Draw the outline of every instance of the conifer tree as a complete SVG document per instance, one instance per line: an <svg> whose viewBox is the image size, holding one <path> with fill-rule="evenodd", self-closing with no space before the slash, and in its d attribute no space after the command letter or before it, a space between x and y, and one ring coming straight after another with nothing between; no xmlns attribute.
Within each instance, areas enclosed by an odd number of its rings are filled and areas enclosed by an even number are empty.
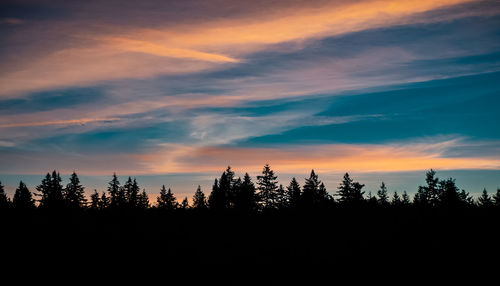
<svg viewBox="0 0 500 286"><path fill-rule="evenodd" d="M287 187L287 195L289 199L289 206L293 209L295 209L299 207L301 202L301 198L302 192L300 186L295 177L293 177L290 183Z"/></svg>
<svg viewBox="0 0 500 286"><path fill-rule="evenodd" d="M251 212L257 210L258 206L258 202L256 192L255 186L252 181L248 173L245 173L243 180L238 184L238 189L236 198L234 202L235 204L235 209L244 212Z"/></svg>
<svg viewBox="0 0 500 286"><path fill-rule="evenodd" d="M4 188L4 187L0 181L0 211L3 210L5 210L9 208L11 204L10 200L6 195Z"/></svg>
<svg viewBox="0 0 500 286"><path fill-rule="evenodd" d="M120 208L124 207L127 201L125 191L125 189L120 187L120 183L116 175L116 173L114 173L112 179L109 183L108 190L110 203L110 207L116 208Z"/></svg>
<svg viewBox="0 0 500 286"><path fill-rule="evenodd" d="M106 208L110 207L111 203L111 198L106 196L106 192L103 192L99 201L99 209L102 210L106 209Z"/></svg>
<svg viewBox="0 0 500 286"><path fill-rule="evenodd" d="M405 206L409 206L411 203L410 197L409 196L406 191L403 191L401 203Z"/></svg>
<svg viewBox="0 0 500 286"><path fill-rule="evenodd" d="M163 184L161 191L160 190L160 195L157 199L158 208L161 209L168 211L172 211L177 209L178 208L178 204L175 197L169 187L168 192Z"/></svg>
<svg viewBox="0 0 500 286"><path fill-rule="evenodd" d="M63 188L62 183L61 185L62 180L59 174L54 170L52 174L48 173L39 186L36 187L37 191L40 192L41 199L40 200L40 207L50 209L60 209L64 207L65 203L63 195Z"/></svg>
<svg viewBox="0 0 500 286"><path fill-rule="evenodd" d="M31 193L25 184L21 181L18 188L16 190L14 195L12 204L15 209L24 210L31 209L35 208L35 202L33 198Z"/></svg>
<svg viewBox="0 0 500 286"><path fill-rule="evenodd" d="M394 193L391 201L392 205L397 206L401 205L402 203L402 201L398 193L395 191Z"/></svg>
<svg viewBox="0 0 500 286"><path fill-rule="evenodd" d="M496 208L500 207L500 188L497 188L496 193L497 194L493 195L493 202Z"/></svg>
<svg viewBox="0 0 500 286"><path fill-rule="evenodd" d="M75 172L73 172L70 178L70 184L69 182L64 190L64 198L68 207L75 209L81 208L85 206L87 201L84 192L84 187L80 184L80 180Z"/></svg>
<svg viewBox="0 0 500 286"><path fill-rule="evenodd" d="M258 195L261 203L264 208L270 209L277 208L278 197L277 196L278 184L277 177L274 173L274 171L270 168L269 164L266 164L263 169L262 174L263 175L257 176L257 188L259 191Z"/></svg>
<svg viewBox="0 0 500 286"><path fill-rule="evenodd" d="M100 203L99 192L98 194L97 190L94 190L94 192L90 197L91 201L90 205L90 209L97 210L99 209Z"/></svg>
<svg viewBox="0 0 500 286"><path fill-rule="evenodd" d="M145 209L149 208L150 204L149 202L149 198L144 188L142 192L143 193L138 194L137 199L137 205L136 203L137 208L141 209Z"/></svg>
<svg viewBox="0 0 500 286"><path fill-rule="evenodd" d="M347 172L344 176L342 181L338 188L338 194L340 197L339 201L343 204L358 204L364 201L362 188L364 187L364 184L360 184L359 182L354 182L350 177Z"/></svg>
<svg viewBox="0 0 500 286"><path fill-rule="evenodd" d="M190 208L189 204L188 199L186 196L181 203L180 205L180 209L184 210L188 210Z"/></svg>
<svg viewBox="0 0 500 286"><path fill-rule="evenodd" d="M493 202L491 198L486 189L483 189L483 191L481 195L478 199L478 204L479 206L484 208L488 208L493 206Z"/></svg>
<svg viewBox="0 0 500 286"><path fill-rule="evenodd" d="M378 200L377 200L379 204L384 206L387 205L388 205L388 195L387 188L384 182L382 182L380 186L380 188L377 192Z"/></svg>
<svg viewBox="0 0 500 286"><path fill-rule="evenodd" d="M434 206L438 204L439 198L439 187L438 189L439 178L435 177L436 173L432 168L430 171L426 172L426 180L427 186L419 186L414 198L414 204L421 206Z"/></svg>
<svg viewBox="0 0 500 286"><path fill-rule="evenodd" d="M193 197L193 209L198 210L205 210L208 208L207 204L207 200L204 193L202 192L201 187L199 184L198 187Z"/></svg>

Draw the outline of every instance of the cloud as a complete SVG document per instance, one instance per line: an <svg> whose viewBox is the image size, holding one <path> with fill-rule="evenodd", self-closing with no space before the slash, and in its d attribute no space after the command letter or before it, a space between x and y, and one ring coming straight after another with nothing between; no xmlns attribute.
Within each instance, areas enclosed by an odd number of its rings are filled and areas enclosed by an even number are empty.
<svg viewBox="0 0 500 286"><path fill-rule="evenodd" d="M135 28L127 26L121 29L101 19L99 23L87 22L95 19L75 17L74 23L65 17L56 21L31 22L31 26L23 25L23 32L34 38L25 40L36 41L41 37L59 39L55 43L42 38L36 50L25 48L14 57L7 57L3 63L3 69L0 73L0 94L5 97L25 92L66 86L85 85L103 81L127 78L143 78L166 74L190 73L210 69L218 68L220 63L234 63L249 53L264 49L269 45L289 41L301 41L312 38L316 39L363 30L389 26L408 22L408 16L468 2L468 0L422 0L420 1L372 1L328 3L311 7L299 6L295 10L285 9L281 12L266 14L253 14L251 18L243 17L233 17L206 19L202 22L195 21L191 24L181 21L177 25L168 21L164 26L159 22L149 27ZM6 46L12 46L9 41L13 35L5 38ZM58 35L48 32L36 33L36 31L57 31ZM193 16L200 12L193 11Z"/></svg>
<svg viewBox="0 0 500 286"><path fill-rule="evenodd" d="M288 172L305 173L312 168L324 173L331 172L353 171L358 172L386 172L424 170L429 168L446 169L500 169L500 157L496 156L488 157L444 157L444 151L458 144L456 140L443 141L445 142L429 143L380 145L368 144L326 144L310 146L288 146L284 145L273 148L205 147L181 146L173 144L166 144L156 152L149 154L138 155L137 159L152 173L191 172L195 170L199 172L215 172L223 166L228 165L251 172L256 172L261 169L263 164L267 162L280 172Z"/></svg>

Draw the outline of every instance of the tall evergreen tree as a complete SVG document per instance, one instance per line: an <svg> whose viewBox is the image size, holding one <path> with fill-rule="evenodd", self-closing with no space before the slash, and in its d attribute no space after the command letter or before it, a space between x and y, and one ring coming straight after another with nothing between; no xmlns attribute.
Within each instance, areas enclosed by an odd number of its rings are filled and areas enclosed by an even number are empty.
<svg viewBox="0 0 500 286"><path fill-rule="evenodd" d="M199 184L198 187L193 197L193 209L198 210L205 210L208 208L207 201L205 194L202 192L201 187Z"/></svg>
<svg viewBox="0 0 500 286"><path fill-rule="evenodd" d="M179 207L180 207L181 210L188 210L190 208L188 199L186 196L182 201Z"/></svg>
<svg viewBox="0 0 500 286"><path fill-rule="evenodd" d="M216 178L212 187L212 190L209 196L208 200L208 204L210 209L216 211L220 211L225 209L226 204L226 200L224 192L220 190L218 178Z"/></svg>
<svg viewBox="0 0 500 286"><path fill-rule="evenodd" d="M403 191L401 203L405 206L409 206L411 203L410 197L409 196L406 191Z"/></svg>
<svg viewBox="0 0 500 286"><path fill-rule="evenodd" d="M85 206L87 201L84 191L84 187L80 184L80 180L75 172L73 172L70 178L70 184L69 182L64 190L64 198L68 207L75 209L81 208Z"/></svg>
<svg viewBox="0 0 500 286"><path fill-rule="evenodd" d="M478 199L478 204L480 207L487 208L491 207L494 205L492 200L486 189L483 189L483 191L481 195Z"/></svg>
<svg viewBox="0 0 500 286"><path fill-rule="evenodd" d="M24 210L31 209L35 208L35 202L33 198L31 193L25 184L21 181L18 188L15 191L12 204L15 209Z"/></svg>
<svg viewBox="0 0 500 286"><path fill-rule="evenodd" d="M401 205L402 203L401 199L398 193L395 191L394 193L391 201L392 205L397 206Z"/></svg>
<svg viewBox="0 0 500 286"><path fill-rule="evenodd" d="M389 204L389 199L388 195L387 188L384 182L382 182L378 191L377 190L378 202L379 204L384 206Z"/></svg>
<svg viewBox="0 0 500 286"><path fill-rule="evenodd" d="M0 211L3 210L5 210L9 208L11 204L10 200L6 195L4 188L4 187L0 181Z"/></svg>
<svg viewBox="0 0 500 286"><path fill-rule="evenodd" d="M339 201L343 204L358 204L364 201L362 188L364 187L364 184L360 184L359 182L354 182L350 177L347 172L344 176L342 181L338 188L338 194L340 197Z"/></svg>
<svg viewBox="0 0 500 286"><path fill-rule="evenodd" d="M169 187L168 192L163 184L161 191L160 189L160 195L157 199L158 208L163 210L170 211L176 210L178 208L178 204L176 199L170 188Z"/></svg>
<svg viewBox="0 0 500 286"><path fill-rule="evenodd" d="M274 171L270 168L269 164L266 164L263 169L262 174L263 175L257 176L257 188L259 191L258 195L259 199L262 204L263 208L270 209L277 208L278 204L278 184L277 177L274 173Z"/></svg>
<svg viewBox="0 0 500 286"><path fill-rule="evenodd" d="M99 209L100 201L99 194L96 189L95 191L94 189L94 193L90 196L91 201L90 204L90 209L94 210L98 210Z"/></svg>
<svg viewBox="0 0 500 286"><path fill-rule="evenodd" d="M236 197L234 203L237 210L244 212L251 212L257 210L258 206L258 202L256 192L255 186L250 177L248 173L245 173L242 183L235 184L239 187L236 193Z"/></svg>
<svg viewBox="0 0 500 286"><path fill-rule="evenodd" d="M120 187L120 183L116 175L116 173L114 173L112 179L109 183L108 190L110 202L110 207L117 208L121 208L125 206L127 201L125 190L124 188Z"/></svg>
<svg viewBox="0 0 500 286"><path fill-rule="evenodd" d="M302 189L302 197L301 199L303 207L310 208L318 206L325 204L329 200L329 196L323 183L318 179L318 175L315 174L314 170L311 170L310 177L305 179L305 183Z"/></svg>
<svg viewBox="0 0 500 286"><path fill-rule="evenodd" d="M111 198L106 196L106 192L103 192L99 201L99 209L102 210L106 209L106 208L110 207L111 203Z"/></svg>
<svg viewBox="0 0 500 286"><path fill-rule="evenodd" d="M137 182L135 178L132 180L130 176L129 176L127 181L126 182L123 187L123 192L126 199L126 203L129 207L134 208L138 206L138 201L139 197L140 189Z"/></svg>
<svg viewBox="0 0 500 286"><path fill-rule="evenodd" d="M36 187L37 191L40 192L41 199L40 200L40 207L48 209L62 209L65 205L65 201L63 195L63 188L62 183L61 185L62 180L59 174L54 170L52 174L48 173L39 186Z"/></svg>
<svg viewBox="0 0 500 286"><path fill-rule="evenodd" d="M138 194L137 199L136 207L140 209L145 209L149 208L150 204L149 202L149 198L144 188L142 192L143 193Z"/></svg>
<svg viewBox="0 0 500 286"><path fill-rule="evenodd" d="M493 195L493 201L496 208L500 207L500 188L497 188L496 193L497 194Z"/></svg>
<svg viewBox="0 0 500 286"><path fill-rule="evenodd" d="M435 177L436 173L432 168L430 171L426 172L426 180L427 186L419 186L414 198L414 204L421 206L434 206L438 203L439 199L439 188L438 186L439 182L439 178Z"/></svg>
<svg viewBox="0 0 500 286"><path fill-rule="evenodd" d="M289 202L289 206L293 209L295 209L299 207L301 202L301 197L302 193L301 188L295 177L293 177L290 183L287 187L287 194Z"/></svg>

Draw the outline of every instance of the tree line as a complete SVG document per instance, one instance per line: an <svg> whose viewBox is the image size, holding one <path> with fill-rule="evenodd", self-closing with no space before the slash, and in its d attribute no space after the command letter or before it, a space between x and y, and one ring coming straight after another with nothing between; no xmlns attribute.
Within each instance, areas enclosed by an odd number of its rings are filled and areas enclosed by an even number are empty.
<svg viewBox="0 0 500 286"><path fill-rule="evenodd" d="M441 180L432 169L426 173L426 185L419 187L412 199L406 192L389 194L386 184L382 182L375 195L363 191L364 185L352 179L348 173L344 175L334 195L328 192L313 169L302 187L294 177L286 187L279 183L275 173L267 163L254 183L248 172L242 177L237 177L230 166L214 182L208 198L198 185L190 203L187 197L179 202L170 188L162 187L154 205L152 205L145 190L141 190L136 179L129 177L123 186L114 173L106 191L99 194L95 189L88 200L85 194L85 188L81 185L78 175L73 172L67 185L63 186L60 174L55 171L47 174L32 193L21 180L11 200L5 193L4 186L0 183L0 210L14 209L19 210L44 209L49 210L81 210L85 209L98 211L107 210L136 210L155 209L173 212L190 210L219 212L236 211L245 213L292 210L325 210L337 207L357 208L362 207L382 207L453 208L500 208L500 189L492 196L484 189L480 197L475 199L467 192L458 188L453 178Z"/></svg>

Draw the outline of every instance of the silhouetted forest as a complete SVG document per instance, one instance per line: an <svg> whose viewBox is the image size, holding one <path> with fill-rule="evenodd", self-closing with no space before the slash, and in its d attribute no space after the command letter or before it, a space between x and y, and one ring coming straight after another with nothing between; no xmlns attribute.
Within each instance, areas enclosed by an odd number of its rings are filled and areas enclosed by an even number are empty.
<svg viewBox="0 0 500 286"><path fill-rule="evenodd" d="M484 263L488 258L499 254L499 249L488 244L499 240L500 188L491 196L485 189L480 197L474 198L466 191L458 188L453 178L439 179L433 170L426 172L425 185L419 186L412 198L406 191L389 193L383 181L375 193L365 193L363 184L356 181L346 172L335 190L329 192L313 169L301 187L295 177L285 186L281 185L274 171L266 163L261 174L254 179L247 173L240 179L229 166L214 182L211 190L206 193L198 185L191 200L177 198L172 190L164 185L155 201L151 200L136 180L130 177L122 184L115 173L110 180L106 191L101 193L94 190L88 198L76 172L71 175L68 183L64 187L60 174L55 171L47 174L34 191L30 189L21 181L12 198L8 198L0 182L0 212L2 219L2 245L5 255L16 261L35 261L39 263L47 256L59 257L60 261L73 261L81 256L87 258L96 269L131 261L148 261L163 256L162 265L175 265L179 267L213 267L219 271L244 272L257 267L263 272L309 273L316 271L332 271L340 269L357 272L361 264L367 267L394 267L400 271L411 263L423 263L432 271L443 263Z"/></svg>

